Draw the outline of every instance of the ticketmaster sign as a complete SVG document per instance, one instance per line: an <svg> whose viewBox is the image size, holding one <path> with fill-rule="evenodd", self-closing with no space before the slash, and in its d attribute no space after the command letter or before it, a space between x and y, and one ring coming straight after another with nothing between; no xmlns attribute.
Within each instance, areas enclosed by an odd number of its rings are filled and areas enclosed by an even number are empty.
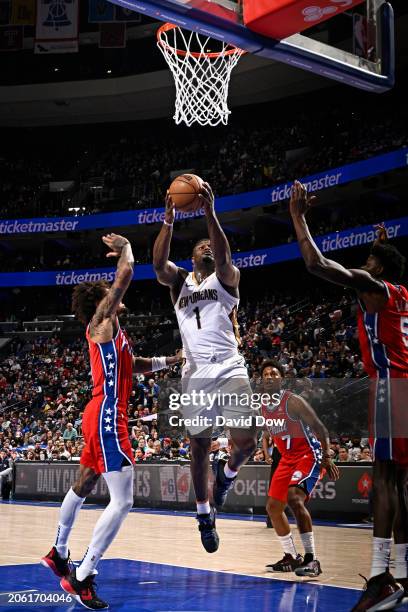
<svg viewBox="0 0 408 612"><path fill-rule="evenodd" d="M91 269L19 273L0 273L0 287L31 286L70 286L87 281L107 280L112 283L115 273L115 268L102 268L98 269ZM239 269L252 269L300 258L299 245L296 242L272 248L245 252L233 253L233 262ZM316 238L316 242L323 253L327 254L336 250L371 244L375 237L375 229L370 225L322 236ZM408 217L386 221L387 234L390 239L408 235ZM134 281L148 280L156 278L151 264L135 266L134 275ZM191 270L191 260L184 260L176 263L181 267Z"/></svg>
<svg viewBox="0 0 408 612"><path fill-rule="evenodd" d="M152 208L138 211L127 211L75 217L53 218L43 218L8 220L0 220L0 235L19 235L32 233L53 232L71 232L91 229L130 226L164 222L164 208ZM403 148L395 151L313 175L301 179L307 186L309 192L314 192L386 172L395 169L408 166L408 148ZM217 198L216 203L216 211L220 213L275 203L288 199L292 183L288 182L274 187L225 197ZM202 211L191 213L183 213L178 211L175 216L180 219L202 216Z"/></svg>

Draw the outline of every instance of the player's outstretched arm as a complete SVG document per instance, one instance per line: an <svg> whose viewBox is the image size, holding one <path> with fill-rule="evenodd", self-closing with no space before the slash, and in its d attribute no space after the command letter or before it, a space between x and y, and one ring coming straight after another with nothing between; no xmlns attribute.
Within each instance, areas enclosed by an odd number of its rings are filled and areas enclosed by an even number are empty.
<svg viewBox="0 0 408 612"><path fill-rule="evenodd" d="M365 292L384 293L385 289L383 284L372 277L369 273L364 270L358 269L347 269L340 264L323 256L313 239L307 224L305 216L315 198L308 195L306 187L296 180L291 190L290 207L290 211L300 249L307 268L309 272L319 277L336 284L346 287L352 288L360 292Z"/></svg>
<svg viewBox="0 0 408 612"><path fill-rule="evenodd" d="M214 196L211 188L209 184L204 181L200 196L202 200L207 223L208 232L215 259L216 274L219 280L228 286L236 288L239 285L240 273L237 267L233 265L232 260L230 247L227 239L220 225L215 213L214 204Z"/></svg>
<svg viewBox="0 0 408 612"><path fill-rule="evenodd" d="M333 480L337 480L339 477L339 471L337 466L332 461L330 455L330 443L328 431L324 425L317 416L314 410L306 400L300 396L294 395L290 395L288 402L288 412L291 417L296 419L300 419L308 425L309 425L319 440L322 446L323 456L322 467L326 468L329 477Z"/></svg>
<svg viewBox="0 0 408 612"><path fill-rule="evenodd" d="M170 367L176 364L181 362L183 358L182 354L182 350L178 350L175 355L166 357L155 357L151 358L137 357L133 357L133 370L138 373L153 372Z"/></svg>
<svg viewBox="0 0 408 612"><path fill-rule="evenodd" d="M104 320L109 319L115 314L133 277L134 258L131 246L129 242L125 237L112 233L102 237L103 242L111 249L107 254L107 258L114 257L118 257L117 269L115 279L106 296L99 304L93 317L91 323L91 336L98 332L98 328Z"/></svg>
<svg viewBox="0 0 408 612"><path fill-rule="evenodd" d="M178 279L178 268L173 262L169 261L170 247L172 237L173 227L175 217L174 204L168 193L165 200L165 219L162 227L155 241L153 249L153 265L158 281L162 284L171 287L177 283Z"/></svg>

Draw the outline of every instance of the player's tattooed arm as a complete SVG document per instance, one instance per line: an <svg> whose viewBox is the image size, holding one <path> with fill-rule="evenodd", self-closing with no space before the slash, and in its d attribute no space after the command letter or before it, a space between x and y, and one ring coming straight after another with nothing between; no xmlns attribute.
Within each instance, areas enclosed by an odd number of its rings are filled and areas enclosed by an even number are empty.
<svg viewBox="0 0 408 612"><path fill-rule="evenodd" d="M239 284L240 276L239 269L233 265L229 243L216 216L214 206L214 196L211 187L208 183L204 182L200 196L202 200L204 212L206 217L209 236L214 255L216 272L218 279L227 286L237 288Z"/></svg>
<svg viewBox="0 0 408 612"><path fill-rule="evenodd" d="M306 400L300 396L294 394L289 397L288 404L288 412L291 417L295 419L300 419L305 423L310 426L313 431L316 435L321 444L323 454L322 467L326 468L329 477L333 480L337 480L339 477L339 468L332 462L330 454L330 441L327 429L317 416L314 410Z"/></svg>
<svg viewBox="0 0 408 612"><path fill-rule="evenodd" d="M114 281L103 300L99 303L91 322L91 334L96 332L98 328L104 320L109 319L115 314L133 277L134 259L131 245L127 239L119 235L111 233L102 238L103 242L111 249L106 256L109 258L114 257L118 257L117 269Z"/></svg>
<svg viewBox="0 0 408 612"><path fill-rule="evenodd" d="M306 187L296 180L291 190L290 207L290 212L294 226L300 250L306 265L307 269L310 273L330 282L346 287L352 288L362 293L376 293L385 294L385 288L383 283L376 279L368 272L362 269L348 269L336 262L325 257L319 249L313 239L306 221L306 214L310 208L315 197L308 194Z"/></svg>

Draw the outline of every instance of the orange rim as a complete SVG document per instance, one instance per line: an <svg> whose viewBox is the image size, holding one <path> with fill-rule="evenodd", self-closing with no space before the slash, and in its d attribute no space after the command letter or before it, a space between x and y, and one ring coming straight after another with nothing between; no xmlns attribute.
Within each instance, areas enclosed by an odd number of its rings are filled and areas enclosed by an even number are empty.
<svg viewBox="0 0 408 612"><path fill-rule="evenodd" d="M220 55L230 56L239 53L243 54L247 52L233 45L227 45L232 48L223 51L217 52L201 52L203 53L196 52L186 51L175 48L167 44L161 37L162 33L164 33L175 29L180 27L176 25L171 23L164 23L157 31L157 39L158 43L163 47L176 52L177 55L184 57L188 55L199 59L200 57L215 58L222 56Z"/></svg>

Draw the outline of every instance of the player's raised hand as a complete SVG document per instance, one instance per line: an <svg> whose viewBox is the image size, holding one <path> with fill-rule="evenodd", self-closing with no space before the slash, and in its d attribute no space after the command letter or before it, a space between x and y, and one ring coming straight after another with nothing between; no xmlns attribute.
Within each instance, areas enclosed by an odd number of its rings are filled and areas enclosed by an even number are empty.
<svg viewBox="0 0 408 612"><path fill-rule="evenodd" d="M120 257L122 250L126 244L129 244L129 240L122 236L112 233L102 236L102 240L111 250L106 255L107 258L114 257Z"/></svg>
<svg viewBox="0 0 408 612"><path fill-rule="evenodd" d="M383 222L374 226L377 235L374 244L382 244L386 243L388 238L387 233L387 231Z"/></svg>
<svg viewBox="0 0 408 612"><path fill-rule="evenodd" d="M214 214L214 195L211 187L208 182L203 182L201 190L200 196L199 196L202 202L202 207L206 216Z"/></svg>
<svg viewBox="0 0 408 612"><path fill-rule="evenodd" d="M315 196L310 196L307 191L306 187L299 181L295 180L291 190L290 204L289 207L291 216L301 216L305 215L313 203L316 198Z"/></svg>
<svg viewBox="0 0 408 612"><path fill-rule="evenodd" d="M167 191L165 201L165 219L166 223L171 224L173 224L175 219L175 206L169 191Z"/></svg>

